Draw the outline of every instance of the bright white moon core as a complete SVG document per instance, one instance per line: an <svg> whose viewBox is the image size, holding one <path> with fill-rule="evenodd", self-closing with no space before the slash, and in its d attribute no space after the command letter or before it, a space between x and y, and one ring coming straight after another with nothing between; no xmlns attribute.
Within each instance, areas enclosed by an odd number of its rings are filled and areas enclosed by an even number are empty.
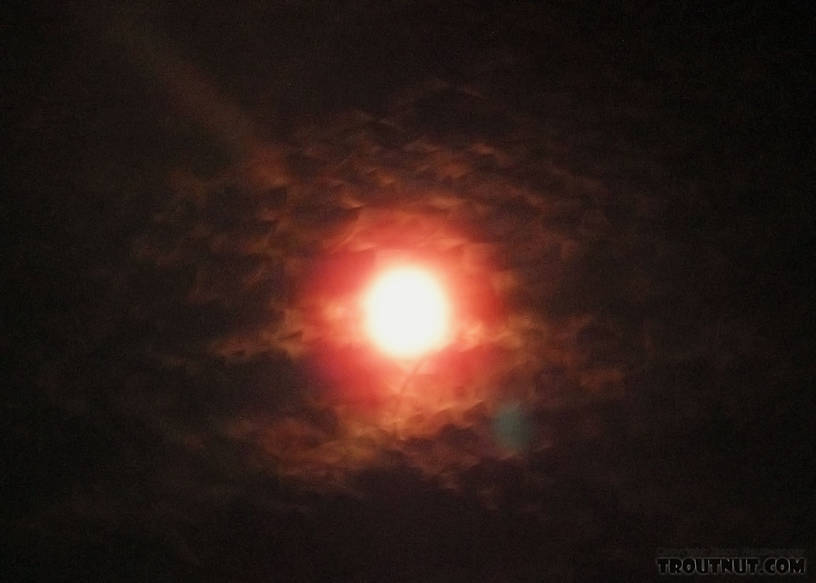
<svg viewBox="0 0 816 583"><path fill-rule="evenodd" d="M413 267L401 267L391 269L376 277L373 284L364 297L365 328L371 338L380 349L393 356L407 358L415 357L427 351L441 347L446 340L450 323L450 307L444 290L438 281L427 271Z"/></svg>

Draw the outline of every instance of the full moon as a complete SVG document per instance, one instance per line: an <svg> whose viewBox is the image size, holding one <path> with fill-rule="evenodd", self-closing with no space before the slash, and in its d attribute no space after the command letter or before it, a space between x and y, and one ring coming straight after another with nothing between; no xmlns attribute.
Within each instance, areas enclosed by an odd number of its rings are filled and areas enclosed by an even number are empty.
<svg viewBox="0 0 816 583"><path fill-rule="evenodd" d="M416 267L399 267L388 270L376 277L364 296L365 328L372 341L383 351L393 356L405 358L416 357L428 351L442 347L447 339L450 322L450 309L447 296L441 284L429 271Z"/></svg>

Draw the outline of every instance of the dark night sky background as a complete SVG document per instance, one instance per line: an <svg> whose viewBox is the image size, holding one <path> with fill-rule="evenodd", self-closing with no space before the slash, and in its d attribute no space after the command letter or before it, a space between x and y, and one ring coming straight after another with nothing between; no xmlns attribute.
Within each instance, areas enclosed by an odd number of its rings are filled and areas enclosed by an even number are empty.
<svg viewBox="0 0 816 583"><path fill-rule="evenodd" d="M622 3L494 3L348 0L330 3L282 2L29 5L4 19L3 133L7 138L2 215L12 239L3 252L4 452L2 527L9 580L258 581L535 581L652 580L658 547L767 547L815 550L812 314L814 245L812 128L807 105L813 94L813 13L751 3ZM316 277L332 290L325 265L357 265L377 255L372 233L411 237L494 292L500 303L489 330L450 361L475 367L451 402L425 404L400 435L318 370L317 362L346 363L354 342L309 321L310 310L328 301L308 286ZM444 384L433 371L417 377L419 390ZM431 218L443 231L423 231Z"/></svg>

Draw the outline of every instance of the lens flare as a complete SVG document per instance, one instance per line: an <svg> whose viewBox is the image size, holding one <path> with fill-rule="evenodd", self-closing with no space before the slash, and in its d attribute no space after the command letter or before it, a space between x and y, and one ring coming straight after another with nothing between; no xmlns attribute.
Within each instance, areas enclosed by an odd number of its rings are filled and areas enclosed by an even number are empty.
<svg viewBox="0 0 816 583"><path fill-rule="evenodd" d="M391 269L378 276L364 296L365 327L369 336L381 350L393 356L405 358L416 357L428 351L440 348L446 343L450 324L450 306L444 289L437 279L428 271L415 267L401 267Z"/></svg>

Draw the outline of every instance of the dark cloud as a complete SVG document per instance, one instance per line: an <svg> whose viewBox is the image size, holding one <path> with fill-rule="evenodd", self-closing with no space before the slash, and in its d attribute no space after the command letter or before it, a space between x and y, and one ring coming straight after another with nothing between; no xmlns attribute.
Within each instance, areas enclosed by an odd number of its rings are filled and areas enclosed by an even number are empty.
<svg viewBox="0 0 816 583"><path fill-rule="evenodd" d="M172 8L66 11L63 25L47 18L14 42L34 65L10 83L15 204L7 206L16 239L6 262L12 312L3 345L14 360L4 412L9 435L4 528L13 534L13 568L21 577L241 581L339 579L404 581L602 579L611 571L651 578L655 547L812 546L813 450L810 435L807 260L812 227L799 176L801 130L793 112L803 92L793 71L776 91L769 72L782 64L782 48L741 52L715 40L732 25L703 26L688 15L628 14L610 31L608 10L521 6L479 10L433 2L345 3L332 11L307 2L229 9ZM443 272L457 300L457 342L415 369L384 359L368 348L353 310L354 297L373 269L396 257L428 260ZM747 22L726 10L720 16L742 31Z"/></svg>

